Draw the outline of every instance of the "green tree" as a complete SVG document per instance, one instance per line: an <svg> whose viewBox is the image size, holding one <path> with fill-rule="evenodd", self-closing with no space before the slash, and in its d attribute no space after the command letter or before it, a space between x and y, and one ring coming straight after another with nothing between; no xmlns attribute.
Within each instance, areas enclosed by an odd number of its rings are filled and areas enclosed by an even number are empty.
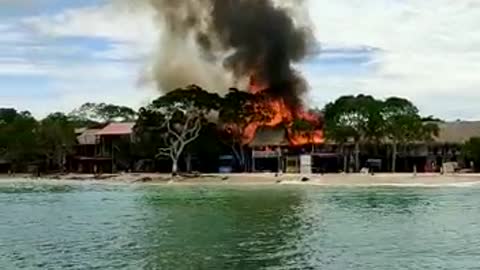
<svg viewBox="0 0 480 270"><path fill-rule="evenodd" d="M419 139L420 130L422 126L422 120L418 113L418 109L408 100L395 97L387 99L384 103L382 114L383 114L385 126L385 133L387 142L391 144L392 150L392 161L391 168L392 172L396 172L396 161L398 153L398 147Z"/></svg>
<svg viewBox="0 0 480 270"><path fill-rule="evenodd" d="M75 142L74 124L67 115L57 112L49 115L40 122L38 135L40 151L47 161L48 169L54 168L63 170L66 160L66 156L70 153L72 153Z"/></svg>
<svg viewBox="0 0 480 270"><path fill-rule="evenodd" d="M13 109L0 109L0 153L3 159L10 160L16 169L23 169L29 162L37 161L40 155L38 145L38 124L28 111L18 112Z"/></svg>
<svg viewBox="0 0 480 270"><path fill-rule="evenodd" d="M12 108L0 108L0 125L5 125L10 124L19 116L18 111Z"/></svg>
<svg viewBox="0 0 480 270"><path fill-rule="evenodd" d="M396 172L396 160L398 153L398 147L403 146L409 143L422 142L428 142L438 135L439 128L436 122L429 121L431 118L422 118L419 114L419 110L413 103L406 99L395 97L391 97L384 101L382 113L384 119L385 133L385 137L392 147L392 172Z"/></svg>
<svg viewBox="0 0 480 270"><path fill-rule="evenodd" d="M356 96L344 96L339 98L335 101L326 105L324 109L326 134L328 136L340 144L344 147L345 142L349 141L353 141L354 145L355 165L355 169L358 173L360 169L360 145L367 142L376 142L380 141L383 135L383 121L381 113L382 109L382 102L370 96L362 95Z"/></svg>
<svg viewBox="0 0 480 270"><path fill-rule="evenodd" d="M130 122L136 120L137 114L134 110L128 107L111 104L101 103L91 103L89 102L84 104L70 113L70 117L77 122L86 124L90 123L101 122Z"/></svg>
<svg viewBox="0 0 480 270"><path fill-rule="evenodd" d="M192 85L187 87L174 90L152 102L149 106L140 110L140 115L137 124L139 130L158 132L164 143L164 147L158 149L158 156L165 156L170 158L172 162L172 174L176 175L178 171L178 162L186 147L198 138L202 129L211 117L212 112L219 109L220 103L220 97L216 94L210 93L195 85Z"/></svg>
<svg viewBox="0 0 480 270"><path fill-rule="evenodd" d="M438 123L440 122L436 121L437 122L426 121L422 118L422 124L420 130L419 136L422 141L427 142L431 142L435 140L435 138L439 136L440 129Z"/></svg>
<svg viewBox="0 0 480 270"><path fill-rule="evenodd" d="M473 161L474 165L474 170L477 171L480 165L480 137L472 137L465 143L462 150L464 158L467 160Z"/></svg>

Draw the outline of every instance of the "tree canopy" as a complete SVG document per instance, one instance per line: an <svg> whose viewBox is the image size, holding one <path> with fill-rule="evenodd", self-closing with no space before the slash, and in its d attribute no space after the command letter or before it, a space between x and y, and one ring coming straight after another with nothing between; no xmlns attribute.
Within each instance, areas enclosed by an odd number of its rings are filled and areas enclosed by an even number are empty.
<svg viewBox="0 0 480 270"><path fill-rule="evenodd" d="M13 109L0 109L0 159L10 160L19 166L24 166L26 163L34 161L39 157L40 153L38 146L40 145L36 135L38 132L38 124L28 111L18 112Z"/></svg>
<svg viewBox="0 0 480 270"><path fill-rule="evenodd" d="M415 142L432 140L434 136L438 134L438 125L434 122L427 122L419 114L418 108L414 105L409 100L397 97L393 97L382 100L375 99L371 96L360 95L358 96L344 96L339 98L333 102L326 105L324 110L326 123L326 136L340 144L352 141L355 145L355 165L357 172L359 169L359 159L360 145L366 143L377 145L379 142L383 141L392 145L392 170L395 170L395 161L397 153L397 145Z"/></svg>
<svg viewBox="0 0 480 270"><path fill-rule="evenodd" d="M44 155L50 167L62 170L65 163L66 155L72 153L75 142L74 124L67 115L58 112L49 115L44 119L40 121L39 126L38 138L42 155Z"/></svg>
<svg viewBox="0 0 480 270"><path fill-rule="evenodd" d="M155 132L160 135L163 141L163 147L158 148L158 156L165 156L170 158L172 162L172 173L176 174L178 170L178 161L188 145L198 138L202 129L206 124L211 116L211 113L219 109L221 98L216 94L212 94L194 84L185 88L176 89L161 97L155 100L148 106L140 110L140 115L137 124L137 130L141 132Z"/></svg>
<svg viewBox="0 0 480 270"><path fill-rule="evenodd" d="M18 111L12 108L0 108L0 161L10 161L22 168L31 163L44 162L49 169L62 169L67 155L72 154L76 139L74 130L78 127L88 127L92 124L111 122L136 121L135 134L136 140L131 153L139 157L157 158L164 156L172 160L174 173L178 170L178 160L192 153L208 153L212 156L220 152L220 148L228 146L237 161L239 169L246 170L248 166L248 150L245 130L260 123L268 122L273 115L269 100L264 100L265 96L250 93L233 88L223 97L191 84L191 86L177 89L161 96L137 112L129 107L103 103L86 103L69 114L53 113L38 121L27 111ZM408 144L433 140L438 133L438 124L440 120L433 117L422 117L417 107L407 99L393 97L382 100L367 95L343 96L327 104L322 111L324 132L327 140L338 143L344 156L344 169L347 168L346 158L354 154L356 171L360 165L360 149L386 143L392 151L392 170L395 171L395 159L400 149ZM314 133L319 128L308 121L295 118L288 128L293 135Z"/></svg>
<svg viewBox="0 0 480 270"><path fill-rule="evenodd" d="M63 166L67 155L72 153L76 140L74 128L81 127L88 127L99 122L105 123L106 122L117 121L121 122L128 121L135 121L137 113L133 109L123 106L101 103L87 103L67 115L60 112L52 113L43 119L38 121L27 111L18 111L12 108L0 108L0 161L6 161L12 163L15 169L24 170L29 164L44 165L46 170L63 170Z"/></svg>
<svg viewBox="0 0 480 270"><path fill-rule="evenodd" d="M83 124L99 122L103 123L108 122L128 122L135 121L137 116L137 112L129 107L103 103L93 103L89 102L84 104L70 113L70 117L74 120Z"/></svg>
<svg viewBox="0 0 480 270"><path fill-rule="evenodd" d="M478 171L480 167L480 137L473 137L468 140L463 147L463 154L465 158L473 162L473 166L476 171Z"/></svg>

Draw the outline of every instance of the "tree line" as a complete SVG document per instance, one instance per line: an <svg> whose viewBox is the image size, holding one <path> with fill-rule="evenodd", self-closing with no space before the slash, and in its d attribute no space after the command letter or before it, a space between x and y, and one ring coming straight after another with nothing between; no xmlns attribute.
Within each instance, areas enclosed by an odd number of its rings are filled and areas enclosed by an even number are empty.
<svg viewBox="0 0 480 270"><path fill-rule="evenodd" d="M18 111L12 108L0 108L0 164L7 162L12 164L13 171L26 171L29 165L43 166L45 170L63 170L62 165L68 155L73 153L76 142L75 132L75 128L79 128L91 126L102 122L121 121L135 121L137 112L131 108L103 103L87 103L67 114L60 112L51 113L43 119L39 120L35 119L29 111Z"/></svg>
<svg viewBox="0 0 480 270"><path fill-rule="evenodd" d="M334 141L340 145L344 160L344 171L347 171L347 156L352 153L347 153L346 144L353 144L354 148L353 153L354 157L355 171L359 171L360 167L360 163L359 159L361 146L368 144L376 146L381 144L386 145L390 145L391 159L391 169L394 173L396 169L395 165L399 147L403 147L413 143L421 143L433 141L439 132L438 120L431 117L422 118L417 107L410 101L406 99L397 97L391 97L384 100L377 99L371 96L363 95L356 96L343 96L325 106L324 111L326 126L326 137Z"/></svg>
<svg viewBox="0 0 480 270"><path fill-rule="evenodd" d="M177 173L180 159L188 160L194 154L216 157L224 149L228 149L235 158L239 170L245 170L247 166L246 146L244 145L243 130L253 122L268 121L272 113L262 100L265 96L252 94L233 88L223 97L194 85L183 88L176 89L158 98L137 111L127 107L102 103L87 103L67 114L58 112L48 115L45 119L37 120L28 112L21 112L8 108L0 109L0 160L7 160L20 169L31 163L43 162L49 170L61 170L66 156L73 153L75 142L75 128L88 127L99 123L136 121L135 140L132 146L132 153L137 156L155 159L167 158L172 161L172 172ZM353 154L356 172L360 169L360 150L365 145L389 145L391 150L392 171L395 171L395 160L401 148L411 143L431 141L438 133L438 118L422 118L417 107L409 100L397 97L379 99L366 95L342 96L321 109L323 117L325 135L328 141L333 142L339 146L344 157L343 166L347 171L347 157ZM291 127L296 132L307 134L315 129L307 122L297 119Z"/></svg>

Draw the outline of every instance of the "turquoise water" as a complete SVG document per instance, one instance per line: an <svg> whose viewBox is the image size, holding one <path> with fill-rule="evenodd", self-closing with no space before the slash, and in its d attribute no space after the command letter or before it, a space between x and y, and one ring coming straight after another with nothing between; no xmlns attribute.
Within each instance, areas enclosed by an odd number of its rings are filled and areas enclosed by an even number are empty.
<svg viewBox="0 0 480 270"><path fill-rule="evenodd" d="M14 184L0 183L0 269L336 269L480 269L480 188L455 188L344 188L304 187L146 187L134 186Z"/></svg>

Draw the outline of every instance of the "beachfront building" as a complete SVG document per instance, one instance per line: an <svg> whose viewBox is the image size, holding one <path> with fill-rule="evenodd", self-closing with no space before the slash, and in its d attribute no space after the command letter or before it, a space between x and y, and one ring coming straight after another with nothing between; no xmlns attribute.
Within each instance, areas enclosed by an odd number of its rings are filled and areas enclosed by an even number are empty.
<svg viewBox="0 0 480 270"><path fill-rule="evenodd" d="M400 147L397 159L396 167L398 172L411 172L415 169L419 172L440 172L446 163L454 164L455 169L469 168L471 164L468 160L465 160L462 154L462 147L471 137L480 137L480 121L456 121L454 122L448 122L438 123L439 129L439 134L433 141L421 143L413 143ZM388 163L391 159L386 159Z"/></svg>
<svg viewBox="0 0 480 270"><path fill-rule="evenodd" d="M130 155L129 151L130 145L133 139L133 129L136 123L110 123L96 126L92 128L76 129L77 137L77 143L70 170L83 173L106 173L115 172L119 170L129 170L131 167Z"/></svg>
<svg viewBox="0 0 480 270"><path fill-rule="evenodd" d="M337 152L337 146L333 144L295 146L291 146L287 138L287 130L283 127L262 127L257 130L255 138L248 146L251 148L252 172L273 172L296 173L303 171L316 173L337 172L339 164L339 155Z"/></svg>
<svg viewBox="0 0 480 270"><path fill-rule="evenodd" d="M257 130L255 138L249 145L251 149L251 162L252 172L270 172L289 171L291 164L285 164L283 160L287 158L286 152L287 153L289 143L286 137L285 129L268 127L262 127Z"/></svg>
<svg viewBox="0 0 480 270"><path fill-rule="evenodd" d="M289 145L284 128L260 128L250 146L252 150L252 171L263 172L288 172L293 173L300 172L302 167L302 156L307 155L311 157L311 169L313 173L326 173L346 171L354 172L354 142L347 142L343 146L326 138L325 143L320 145L306 145L301 147ZM415 170L419 172L439 172L445 163L453 163L458 168L467 168L471 166L470 162L463 159L461 150L464 143L473 137L480 137L480 121L458 121L439 123L439 135L431 142L412 143L399 146L396 161L396 172L411 172ZM391 171L392 161L391 147L387 142L377 145L362 144L360 155L360 167L375 167L375 171L382 171L387 172Z"/></svg>
<svg viewBox="0 0 480 270"><path fill-rule="evenodd" d="M82 173L93 173L111 163L111 160L102 158L97 156L98 141L96 135L105 125L99 125L92 128L81 128L75 130L76 136L76 143L74 150L74 154L71 161L69 170L72 171Z"/></svg>

